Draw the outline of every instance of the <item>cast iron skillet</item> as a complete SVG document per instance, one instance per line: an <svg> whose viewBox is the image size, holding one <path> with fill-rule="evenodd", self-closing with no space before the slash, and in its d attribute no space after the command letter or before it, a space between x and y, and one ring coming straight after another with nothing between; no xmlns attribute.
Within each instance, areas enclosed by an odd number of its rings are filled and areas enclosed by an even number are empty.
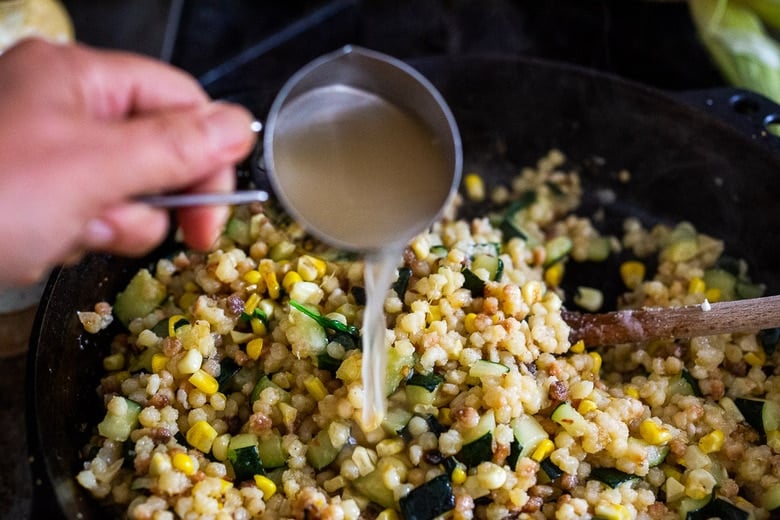
<svg viewBox="0 0 780 520"><path fill-rule="evenodd" d="M604 229L620 234L619 222L629 214L648 222L690 220L702 231L724 238L731 253L748 261L753 279L767 282L769 294L780 289L780 270L776 269L780 251L780 182L780 158L774 138L761 131L761 121L775 108L759 96L731 91L689 95L685 102L668 94L591 71L556 64L520 59L475 57L454 59L438 58L413 63L441 90L453 110L462 132L467 170L481 171L492 182L500 182L554 147L564 151L574 165L579 165L590 196L609 188L617 195L613 203L604 205ZM169 244L143 260L93 255L74 267L58 270L51 277L37 317L30 350L28 368L28 422L36 490L35 504L42 518L90 519L111 516L78 487L73 477L80 468L79 452L103 413L95 390L111 331L95 336L83 333L75 311L88 310L100 299L111 301L136 270L172 248ZM265 114L275 92L271 89L264 92L240 93L233 97L257 114ZM617 173L624 168L631 172L631 182L620 183ZM584 266L583 275L593 280L604 266L594 269ZM589 196L586 213L599 206L598 197ZM729 125L711 111L732 119ZM699 103L702 109L692 108L691 102Z"/></svg>

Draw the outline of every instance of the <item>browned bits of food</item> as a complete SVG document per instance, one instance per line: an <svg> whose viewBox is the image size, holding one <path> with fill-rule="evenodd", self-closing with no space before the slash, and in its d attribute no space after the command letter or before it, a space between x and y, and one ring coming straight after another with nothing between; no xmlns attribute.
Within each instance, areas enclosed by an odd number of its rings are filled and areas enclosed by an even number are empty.
<svg viewBox="0 0 780 520"><path fill-rule="evenodd" d="M85 458L76 480L95 497L123 508L130 520L292 518L351 520L469 519L474 520L599 518L604 520L685 518L687 513L768 520L780 503L780 374L780 348L758 335L739 334L605 347L572 343L560 310L574 300L559 288L578 263L629 258L619 266L604 262L603 281L614 279L626 287L619 300L622 307L695 305L761 291L743 261L725 256L723 243L688 224L652 225L628 218L619 237L602 234L595 219L575 213L582 191L578 173L569 169L561 152L553 151L487 195L491 211L469 221L447 217L411 241L399 261L397 276L385 299L387 362L385 375L388 412L380 428L364 431L361 329L364 306L363 261L318 243L269 205L235 208L219 242L210 253L183 251L150 267L124 297L78 314L87 331L98 333L115 313L124 328L101 355L106 373L98 389L106 414L81 452Z"/></svg>
<svg viewBox="0 0 780 520"><path fill-rule="evenodd" d="M522 508L522 512L527 513L535 513L541 510L541 508L544 502L543 498L539 496L531 496L523 506Z"/></svg>
<svg viewBox="0 0 780 520"><path fill-rule="evenodd" d="M550 385L549 390L549 398L553 401L557 401L561 402L568 399L568 389L565 384L561 381L555 381Z"/></svg>

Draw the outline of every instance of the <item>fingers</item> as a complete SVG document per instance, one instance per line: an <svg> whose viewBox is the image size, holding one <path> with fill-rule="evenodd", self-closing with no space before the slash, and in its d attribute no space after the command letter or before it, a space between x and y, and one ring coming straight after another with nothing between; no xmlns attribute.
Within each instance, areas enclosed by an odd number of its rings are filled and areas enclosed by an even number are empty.
<svg viewBox="0 0 780 520"><path fill-rule="evenodd" d="M124 255L134 255L143 254L154 248L166 236L169 220L167 211L153 208L141 203L125 203L114 206L97 217L89 220L85 226L81 243L82 249L103 251ZM219 237L229 213L229 208L206 206L202 207L183 208L178 211L178 219L186 244L194 249L205 250L211 248ZM211 176L192 192L226 192L234 189L235 177L232 168L226 167L216 174Z"/></svg>
<svg viewBox="0 0 780 520"><path fill-rule="evenodd" d="M180 70L158 61L136 55L112 51L100 51L83 47L74 47L74 61L82 69L78 75L80 88L88 111L98 117L121 118L134 114L142 114L179 107L192 107L202 105L208 102L209 98L194 78Z"/></svg>
<svg viewBox="0 0 780 520"><path fill-rule="evenodd" d="M54 45L39 39L32 38L23 41L5 54L5 61L14 62L13 68L21 73L19 78L38 82L54 77L58 80L55 84L48 82L54 95L66 98L68 102L96 117L110 119L123 118L129 115L150 112L178 107L192 107L207 103L210 99L194 78L179 69L148 57L118 51L97 49L77 44L67 45Z"/></svg>
<svg viewBox="0 0 780 520"><path fill-rule="evenodd" d="M109 252L121 255L132 256L142 255L150 251L165 239L169 225L169 219L166 211L149 207L142 204L129 203L112 207L98 216L87 221L81 237L81 249Z"/></svg>
<svg viewBox="0 0 780 520"><path fill-rule="evenodd" d="M216 242L229 214L229 208L225 207L191 207L178 210L178 219L185 241L190 247L200 250L207 250ZM229 192L235 188L235 175L232 167L227 167L212 176L192 190L193 192L208 193Z"/></svg>
<svg viewBox="0 0 780 520"><path fill-rule="evenodd" d="M95 170L82 172L86 178L94 175L94 171L117 172L112 177L112 190L101 195L115 200L144 194L177 191L205 191L201 185L210 186L212 176L235 164L248 154L256 138L250 126L253 119L250 113L241 107L224 103L211 103L194 109L169 111L137 117L113 125L107 129L99 129L95 139L101 151Z"/></svg>

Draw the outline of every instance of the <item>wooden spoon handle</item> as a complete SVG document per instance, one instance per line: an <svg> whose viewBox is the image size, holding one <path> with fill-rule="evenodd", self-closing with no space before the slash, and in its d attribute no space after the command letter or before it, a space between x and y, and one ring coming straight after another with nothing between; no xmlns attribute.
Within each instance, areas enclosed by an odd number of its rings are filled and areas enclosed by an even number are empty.
<svg viewBox="0 0 780 520"><path fill-rule="evenodd" d="M757 332L763 329L780 327L780 295L758 298L714 303L709 306L701 305L678 307L633 309L597 314L581 313L563 310L563 319L571 326L570 339L572 343L583 340L586 345L591 346L638 342L661 338L688 338L738 332Z"/></svg>

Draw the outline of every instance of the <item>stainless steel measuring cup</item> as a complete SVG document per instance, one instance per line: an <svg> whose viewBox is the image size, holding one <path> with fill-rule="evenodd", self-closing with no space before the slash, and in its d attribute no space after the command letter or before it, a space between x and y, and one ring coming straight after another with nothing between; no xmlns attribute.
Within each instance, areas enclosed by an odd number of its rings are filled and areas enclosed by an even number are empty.
<svg viewBox="0 0 780 520"><path fill-rule="evenodd" d="M263 158L272 189L287 211L312 234L334 246L354 251L373 251L408 240L426 228L436 219L457 190L461 177L462 153L460 135L454 118L444 99L428 80L408 64L387 55L355 46L347 46L312 61L291 77L277 95L267 116L263 139ZM263 200L263 191L252 194L237 192L226 196L225 203L241 203L243 198ZM170 196L158 196L147 201L162 206L169 206ZM218 194L207 194L209 204L221 204Z"/></svg>

